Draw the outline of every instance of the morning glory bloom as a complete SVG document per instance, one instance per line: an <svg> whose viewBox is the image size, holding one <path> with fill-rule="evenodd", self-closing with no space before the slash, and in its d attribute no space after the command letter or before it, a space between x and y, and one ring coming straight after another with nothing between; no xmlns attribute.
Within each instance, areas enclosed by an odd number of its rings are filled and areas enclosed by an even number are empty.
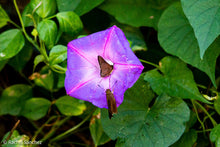
<svg viewBox="0 0 220 147"><path fill-rule="evenodd" d="M75 98L91 102L94 105L101 108L108 108L106 96L106 90L109 89L113 94L115 98L117 107L123 102L124 93L127 89L132 87L139 77L144 67L142 65L129 46L129 43L121 30L117 26L113 26L106 30L95 33L82 38L76 39L68 43L67 48L67 68L65 80L65 87L67 94Z"/></svg>

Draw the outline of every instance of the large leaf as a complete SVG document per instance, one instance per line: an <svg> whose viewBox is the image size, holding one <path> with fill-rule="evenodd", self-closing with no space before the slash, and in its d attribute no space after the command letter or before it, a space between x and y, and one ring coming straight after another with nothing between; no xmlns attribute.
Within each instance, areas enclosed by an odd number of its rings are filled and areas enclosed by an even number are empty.
<svg viewBox="0 0 220 147"><path fill-rule="evenodd" d="M218 147L220 147L220 124L219 124L213 128L210 134L210 140L213 142L215 142L215 146Z"/></svg>
<svg viewBox="0 0 220 147"><path fill-rule="evenodd" d="M6 24L7 26L7 22L11 20L10 19L7 14L1 6L0 4L0 28L4 27Z"/></svg>
<svg viewBox="0 0 220 147"><path fill-rule="evenodd" d="M88 12L103 2L105 1L103 0L81 0L79 4L77 6L75 10L74 8L74 12L80 16Z"/></svg>
<svg viewBox="0 0 220 147"><path fill-rule="evenodd" d="M190 23L193 28L195 35L197 39L200 50L200 57L203 58L205 52L208 48L214 41L220 33L220 23L219 25L220 19L220 0L181 0L182 4L183 10Z"/></svg>
<svg viewBox="0 0 220 147"><path fill-rule="evenodd" d="M25 41L23 36L20 30L16 29L10 29L12 30L8 30L0 34L0 61L10 58L14 56L23 48Z"/></svg>
<svg viewBox="0 0 220 147"><path fill-rule="evenodd" d="M55 46L51 49L49 57L49 61L50 65L52 65L60 63L65 60L67 59L67 47L62 45L57 45Z"/></svg>
<svg viewBox="0 0 220 147"><path fill-rule="evenodd" d="M161 1L145 0L119 0L121 1L115 0L107 0L99 7L103 10L114 16L119 22L131 25L136 27L145 26L157 28L157 24L160 17L164 9L176 0L165 0Z"/></svg>
<svg viewBox="0 0 220 147"><path fill-rule="evenodd" d="M54 45L56 40L57 34L57 26L55 22L51 20L44 20L40 22L37 27L37 30L39 34L40 39L44 41L46 46L47 46L48 49L51 49Z"/></svg>
<svg viewBox="0 0 220 147"><path fill-rule="evenodd" d="M57 100L56 100L55 104L58 108L61 113L68 116L77 116L82 114L86 108L86 105L82 102L84 101L79 100L69 96L65 96L61 97Z"/></svg>
<svg viewBox="0 0 220 147"><path fill-rule="evenodd" d="M25 102L23 109L22 107L21 115L22 115L29 119L33 120L37 120L45 116L46 115L49 108L51 104L52 103L48 100L44 98L32 98L26 101Z"/></svg>
<svg viewBox="0 0 220 147"><path fill-rule="evenodd" d="M165 57L160 61L159 65L160 65L159 69L160 71L157 69L152 70L147 72L145 76L145 80L149 82L153 90L159 95L163 93L166 93L171 96L185 98L190 99L194 99L202 101L207 103L207 100L202 96L198 90L198 89L194 80L192 72L188 69L186 64L177 58L168 56L169 57Z"/></svg>
<svg viewBox="0 0 220 147"><path fill-rule="evenodd" d="M36 10L36 12L40 17L44 18L51 15L55 14L56 10L56 0L32 0L31 2L31 6L33 10Z"/></svg>
<svg viewBox="0 0 220 147"><path fill-rule="evenodd" d="M217 113L220 115L220 97L218 96L216 100L214 102L214 107Z"/></svg>
<svg viewBox="0 0 220 147"><path fill-rule="evenodd" d="M80 16L88 12L103 2L105 0L73 0L75 1L71 0L57 0L58 9L60 12L67 11L73 11Z"/></svg>
<svg viewBox="0 0 220 147"><path fill-rule="evenodd" d="M10 59L10 60L8 64L14 68L14 69L18 71L22 71L22 70L30 59L32 55L33 51L33 47L29 44L31 43L26 43L23 48L17 55Z"/></svg>
<svg viewBox="0 0 220 147"><path fill-rule="evenodd" d="M76 13L69 11L67 12L63 12L57 13L57 15L56 16L59 22L60 27L61 31L65 32L71 35L75 35L81 31L83 27L83 25L79 17Z"/></svg>
<svg viewBox="0 0 220 147"><path fill-rule="evenodd" d="M162 95L158 96L153 106L150 109L149 104L154 96L147 83L143 79L142 75L132 88L126 91L125 96L124 102L119 106L118 110L118 114L113 116L111 120L108 117L108 113L106 109L102 109L101 114L102 114L101 119L104 131L113 139L120 138L117 142L117 146L142 146L155 147L168 146L172 144L180 138L183 133L185 129L184 123L189 119L190 114L189 110L187 106L182 99L178 98L173 98L166 95Z"/></svg>
<svg viewBox="0 0 220 147"><path fill-rule="evenodd" d="M89 129L90 129L90 133L94 142L95 146L103 145L104 144L109 141L110 141L110 139L106 134L103 129L101 123L101 118L100 120L101 115L100 113L100 109L97 109L96 113L95 111L92 118L91 119Z"/></svg>
<svg viewBox="0 0 220 147"><path fill-rule="evenodd" d="M204 72L209 76L213 84L216 85L215 82L215 67L216 59L220 53L220 46L219 39L216 40L208 49L205 54L202 61L200 58L199 49L198 44L196 39L192 28L184 14L181 7L180 3L176 3L165 10L165 11L161 17L158 26L158 38L161 45L165 51L173 55L177 56L185 62L188 63Z"/></svg>
<svg viewBox="0 0 220 147"><path fill-rule="evenodd" d="M21 110L22 109L24 104L26 100L32 97L32 88L30 86L22 84L16 84L18 85L14 85L7 88L3 91L1 96L0 99L0 115L8 114L15 115L19 115Z"/></svg>
<svg viewBox="0 0 220 147"><path fill-rule="evenodd" d="M192 146L196 143L197 137L197 132L194 130L190 130L189 132L185 132L181 137L175 144L171 145L171 147L194 147Z"/></svg>

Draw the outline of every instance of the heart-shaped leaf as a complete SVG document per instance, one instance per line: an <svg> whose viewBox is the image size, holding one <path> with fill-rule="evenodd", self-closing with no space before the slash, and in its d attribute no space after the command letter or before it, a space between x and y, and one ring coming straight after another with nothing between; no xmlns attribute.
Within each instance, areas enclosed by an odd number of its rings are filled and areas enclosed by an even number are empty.
<svg viewBox="0 0 220 147"><path fill-rule="evenodd" d="M220 124L219 124L213 128L210 134L210 140L213 142L215 142L216 147L220 147Z"/></svg>
<svg viewBox="0 0 220 147"><path fill-rule="evenodd" d="M60 63L67 59L67 47L62 45L57 45L53 47L50 52L49 59L50 65L52 65Z"/></svg>
<svg viewBox="0 0 220 147"><path fill-rule="evenodd" d="M1 6L0 4L0 19L1 17L0 24L0 28L5 27L3 26L7 25L7 22L11 20L10 19L7 14Z"/></svg>
<svg viewBox="0 0 220 147"><path fill-rule="evenodd" d="M149 82L153 90L159 95L163 93L166 93L171 96L184 98L200 100L200 101L208 103L206 99L202 96L198 90L198 89L194 80L192 72L188 69L186 64L177 58L168 56L169 57L165 57L160 61L159 65L160 65L159 71L156 69L147 72L145 76L145 80Z"/></svg>
<svg viewBox="0 0 220 147"><path fill-rule="evenodd" d="M142 146L155 147L168 146L172 144L178 140L183 133L185 129L184 123L189 120L190 114L189 109L182 99L178 98L173 98L166 95L162 95L158 96L153 106L150 109L149 104L154 96L148 84L143 79L142 75L133 87L126 91L125 95L125 99L123 103L119 106L118 110L118 114L114 115L111 121L108 117L107 109L102 109L101 114L101 119L104 131L113 139L120 138L117 142L116 146Z"/></svg>
<svg viewBox="0 0 220 147"><path fill-rule="evenodd" d="M219 39L216 40L207 50L203 58L203 60L201 60L199 52L199 47L192 28L184 14L181 7L180 3L176 3L171 6L165 10L165 11L161 17L158 26L158 39L161 45L165 51L173 55L177 56L182 60L187 63L190 64L195 67L206 73L210 78L213 84L216 85L215 80L215 66L216 60L219 54L220 54L220 49L219 51L220 46Z"/></svg>
<svg viewBox="0 0 220 147"><path fill-rule="evenodd" d="M208 48L214 41L220 33L220 23L219 25L220 19L220 0L181 0L182 7L185 14L194 30L195 36L197 39L200 51L200 57L203 58L205 52Z"/></svg>

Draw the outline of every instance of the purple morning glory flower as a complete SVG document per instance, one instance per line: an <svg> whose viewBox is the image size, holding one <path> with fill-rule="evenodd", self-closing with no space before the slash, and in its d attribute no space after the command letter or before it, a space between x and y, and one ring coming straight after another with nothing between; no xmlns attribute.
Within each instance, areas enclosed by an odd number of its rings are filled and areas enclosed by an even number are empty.
<svg viewBox="0 0 220 147"><path fill-rule="evenodd" d="M76 39L68 43L67 50L67 68L65 82L65 86L67 94L73 97L93 103L96 106L102 108L108 108L106 97L106 90L110 89L113 94L115 98L117 107L123 102L124 93L128 88L132 87L139 77L144 67L142 65L138 59L132 51L126 38L121 30L117 26L113 26L106 30L92 34L82 38ZM102 66L99 61L103 61L105 66L107 62L109 68L107 70L103 65L102 72L100 66Z"/></svg>

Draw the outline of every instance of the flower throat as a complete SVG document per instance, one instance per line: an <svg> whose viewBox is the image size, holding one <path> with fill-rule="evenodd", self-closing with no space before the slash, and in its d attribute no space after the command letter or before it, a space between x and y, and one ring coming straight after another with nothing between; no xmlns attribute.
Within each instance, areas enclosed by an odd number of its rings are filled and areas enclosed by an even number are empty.
<svg viewBox="0 0 220 147"><path fill-rule="evenodd" d="M111 65L104 60L101 56L98 56L98 60L100 67L100 76L102 77L106 77L110 75L113 69L113 65Z"/></svg>

